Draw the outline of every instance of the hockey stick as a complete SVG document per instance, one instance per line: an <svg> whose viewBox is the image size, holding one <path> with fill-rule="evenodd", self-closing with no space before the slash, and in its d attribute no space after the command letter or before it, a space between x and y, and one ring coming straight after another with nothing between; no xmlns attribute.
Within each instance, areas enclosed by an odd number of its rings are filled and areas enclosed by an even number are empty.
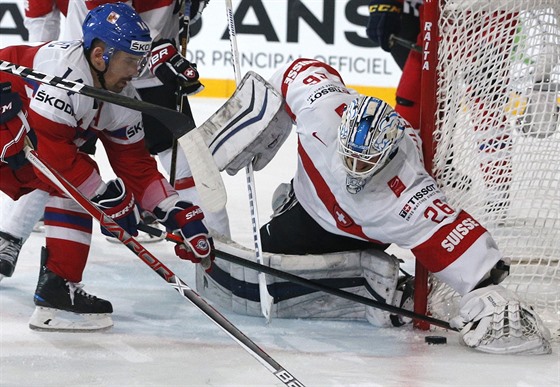
<svg viewBox="0 0 560 387"><path fill-rule="evenodd" d="M260 238L258 212L254 174L252 163L249 163L245 169L246 178L252 225L253 238L256 258L257 262L263 264L262 251L262 243ZM239 52L237 44L232 2L231 0L226 0L226 10L228 22L228 27L232 58L232 62L234 69L236 84L239 84L241 79L239 57ZM268 291L265 274L261 272L258 275L261 311L268 324L271 318L271 310L274 300Z"/></svg>
<svg viewBox="0 0 560 387"><path fill-rule="evenodd" d="M368 298L336 288L331 287L281 270L275 269L265 265L245 259L229 253L219 250L215 250L216 257L232 263L274 276L299 285L327 293L358 303L377 308L392 313L417 320L421 320L446 329L458 331L458 329L452 328L448 322L410 311L405 309ZM165 238L167 240L176 243L182 243L182 238L178 235L172 234L148 225L140 224L138 229L152 235Z"/></svg>
<svg viewBox="0 0 560 387"><path fill-rule="evenodd" d="M211 212L225 207L227 197L224 185L219 171L207 147L201 134L196 130L193 118L174 110L124 96L63 78L42 73L30 68L0 60L0 70L20 77L45 84L79 94L149 114L158 120L171 131L174 137L178 139L179 144L183 149L187 158L197 186L201 190L200 195L206 209Z"/></svg>
<svg viewBox="0 0 560 387"><path fill-rule="evenodd" d="M404 47L422 54L422 47L412 42L394 35L393 33L389 38L391 46L392 46L396 43Z"/></svg>
<svg viewBox="0 0 560 387"><path fill-rule="evenodd" d="M190 18L191 0L186 0L184 7L184 12L181 22L180 40L181 52L182 57L186 57L187 45L189 38ZM194 121L193 114L186 94L183 87L179 86L178 88L177 105L178 111L186 115ZM178 145L177 140L174 138L172 145L172 149L170 171L170 183L173 187L176 179L176 172Z"/></svg>
<svg viewBox="0 0 560 387"><path fill-rule="evenodd" d="M27 159L56 186L74 200L87 212L98 221L104 228L110 232L154 271L177 291L181 295L188 300L234 340L244 349L287 386L304 386L300 382L222 315L160 261L137 241L125 230L88 199L75 187L53 168L41 159L35 150L27 144L24 149Z"/></svg>

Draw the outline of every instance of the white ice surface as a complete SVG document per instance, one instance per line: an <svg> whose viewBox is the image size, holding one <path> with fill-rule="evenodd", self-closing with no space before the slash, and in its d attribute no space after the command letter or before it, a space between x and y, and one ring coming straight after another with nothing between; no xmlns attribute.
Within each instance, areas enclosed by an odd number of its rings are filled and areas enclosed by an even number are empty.
<svg viewBox="0 0 560 387"><path fill-rule="evenodd" d="M28 320L34 308L32 298L38 275L40 247L44 242L44 234L34 233L23 247L14 276L0 281L0 386L283 386L278 379L122 245L107 242L95 226L92 248L83 282L90 293L110 300L114 308L113 318L115 325L110 331L89 334L36 332L28 329ZM486 355L460 346L456 332L436 332L448 338L448 344L436 346L424 344L425 332L410 329L377 329L364 322L352 322L273 319L267 326L264 318L248 317L220 311L236 326L275 360L307 386L560 386L560 350L558 342L554 344L552 355L532 357ZM255 174L261 223L265 223L270 213L270 198L277 184L289 180L295 167L295 139L291 136L278 157L264 170ZM224 176L228 192L228 207L233 238L246 246L251 246L252 236L244 171L234 177ZM171 243L161 242L145 246L188 284L194 286L194 270L191 264L175 259ZM219 107L224 100L191 99L198 124ZM96 157L106 179L112 176L102 151ZM403 258L410 259L410 253L396 250Z"/></svg>

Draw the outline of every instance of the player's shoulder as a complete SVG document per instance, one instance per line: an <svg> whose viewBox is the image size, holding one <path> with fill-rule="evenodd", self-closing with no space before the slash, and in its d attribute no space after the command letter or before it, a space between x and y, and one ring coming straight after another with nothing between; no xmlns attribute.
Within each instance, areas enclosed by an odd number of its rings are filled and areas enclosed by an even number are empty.
<svg viewBox="0 0 560 387"><path fill-rule="evenodd" d="M52 75L59 76L83 83L91 85L93 81L91 74L90 67L85 57L81 41L75 40L71 41L54 41L46 44L38 50L33 62L33 67L42 72Z"/></svg>

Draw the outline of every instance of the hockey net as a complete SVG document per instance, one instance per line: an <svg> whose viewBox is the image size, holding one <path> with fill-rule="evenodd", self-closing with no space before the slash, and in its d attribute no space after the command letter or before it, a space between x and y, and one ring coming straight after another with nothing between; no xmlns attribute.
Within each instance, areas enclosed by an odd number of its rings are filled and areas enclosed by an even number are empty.
<svg viewBox="0 0 560 387"><path fill-rule="evenodd" d="M512 259L510 275L502 284L516 292L536 309L558 341L560 322L560 2L556 0L442 0L425 3L423 78L423 90L428 83L436 86L428 90L428 97L433 103L424 104L421 129L429 168L452 204L469 212L491 232L505 256ZM429 276L427 301L429 313L438 318L449 319L457 312L459 296L444 284Z"/></svg>

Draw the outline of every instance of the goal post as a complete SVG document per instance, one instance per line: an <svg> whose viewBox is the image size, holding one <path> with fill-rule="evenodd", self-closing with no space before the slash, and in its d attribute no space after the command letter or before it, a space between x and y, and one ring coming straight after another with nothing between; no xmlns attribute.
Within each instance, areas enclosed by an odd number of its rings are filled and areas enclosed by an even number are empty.
<svg viewBox="0 0 560 387"><path fill-rule="evenodd" d="M560 307L560 2L556 0L433 0L424 2L422 78L422 109L420 129L426 166L455 208L461 208L472 214L491 232L504 255L512 259L511 274L503 283L536 308L558 338ZM422 267L416 267L417 280L416 313L427 312L438 318L450 318L457 310L459 297L449 288L423 272Z"/></svg>

